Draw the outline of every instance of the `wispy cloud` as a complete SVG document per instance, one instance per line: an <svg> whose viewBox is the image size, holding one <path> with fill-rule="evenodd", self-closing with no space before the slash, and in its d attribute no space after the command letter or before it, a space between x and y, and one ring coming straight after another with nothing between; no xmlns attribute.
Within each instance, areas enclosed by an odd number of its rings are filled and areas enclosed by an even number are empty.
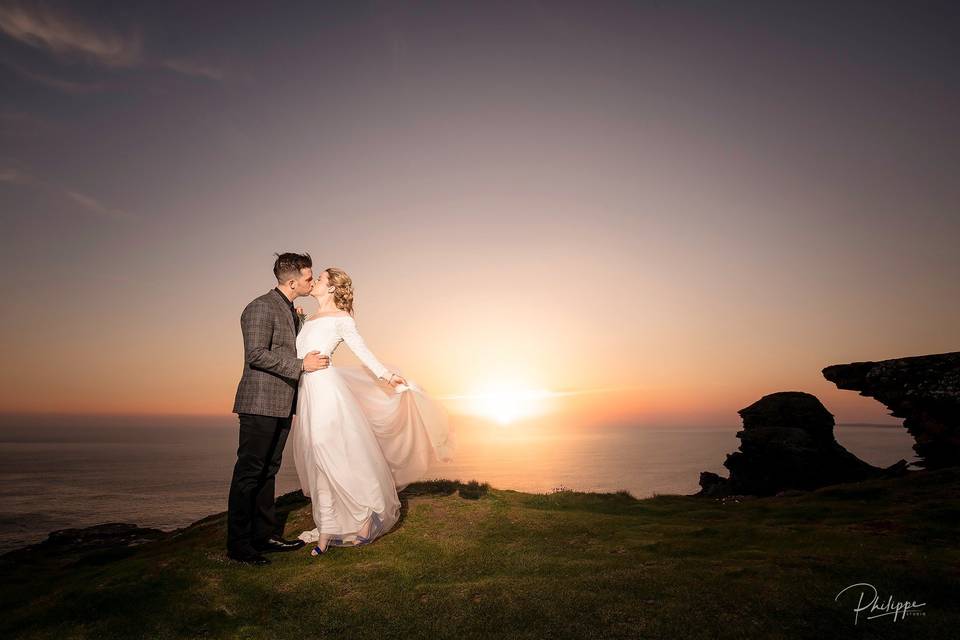
<svg viewBox="0 0 960 640"><path fill-rule="evenodd" d="M65 14L37 4L9 4L0 8L0 29L9 36L25 44L63 56L78 56L111 67L133 67L141 62L141 40L137 33L126 35L95 28Z"/></svg>
<svg viewBox="0 0 960 640"><path fill-rule="evenodd" d="M165 68L184 75L203 78L218 81L223 81L224 74L222 70L213 66L199 62L186 59L167 59L160 65Z"/></svg>
<svg viewBox="0 0 960 640"><path fill-rule="evenodd" d="M29 80L45 86L65 93L76 94L81 94L102 91L108 88L109 85L103 82L79 82L61 79L32 71L9 61L2 61L3 64L22 77Z"/></svg>
<svg viewBox="0 0 960 640"><path fill-rule="evenodd" d="M31 185L35 184L34 178L28 174L18 169L10 167L0 167L0 182L24 185Z"/></svg>
<svg viewBox="0 0 960 640"><path fill-rule="evenodd" d="M436 396L440 399L449 400L484 399L497 398L505 396L518 397L528 399L537 399L574 396L641 391L646 388L635 386L623 386L619 387L609 387L572 390L545 390L541 389L509 391L499 391L465 394L457 394Z"/></svg>
<svg viewBox="0 0 960 640"><path fill-rule="evenodd" d="M225 75L221 69L208 63L184 57L169 58L159 61L144 56L142 39L137 29L125 34L99 26L94 26L68 14L39 4L13 3L0 6L0 32L26 45L51 54L64 61L82 60L101 68L118 69L164 69L186 76L222 81ZM109 89L110 85L102 82L92 83L67 80L36 72L5 60L4 64L24 78L64 93L79 94Z"/></svg>
<svg viewBox="0 0 960 640"><path fill-rule="evenodd" d="M68 198L90 212L100 216L120 220L129 220L136 217L122 210L109 207L91 196L78 192L65 189L64 193Z"/></svg>
<svg viewBox="0 0 960 640"><path fill-rule="evenodd" d="M93 196L74 190L65 188L41 179L16 167L0 167L0 183L4 183L41 189L64 199L78 206L81 210L101 218L123 221L135 220L139 217L126 211L108 206Z"/></svg>

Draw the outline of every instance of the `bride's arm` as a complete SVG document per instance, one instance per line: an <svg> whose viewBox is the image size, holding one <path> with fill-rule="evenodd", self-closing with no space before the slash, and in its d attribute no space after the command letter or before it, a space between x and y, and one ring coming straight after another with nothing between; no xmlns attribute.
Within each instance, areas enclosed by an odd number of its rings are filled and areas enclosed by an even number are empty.
<svg viewBox="0 0 960 640"><path fill-rule="evenodd" d="M354 319L349 316L337 317L336 324L338 334L363 364L382 380L389 381L392 374L374 355L368 348L356 327Z"/></svg>

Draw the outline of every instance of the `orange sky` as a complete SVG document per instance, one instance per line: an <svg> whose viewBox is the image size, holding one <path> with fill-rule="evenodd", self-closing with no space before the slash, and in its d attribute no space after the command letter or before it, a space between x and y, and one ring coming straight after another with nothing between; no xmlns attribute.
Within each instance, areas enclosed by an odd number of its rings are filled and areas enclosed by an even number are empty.
<svg viewBox="0 0 960 640"><path fill-rule="evenodd" d="M582 396L577 404L589 415L644 424L739 424L737 410L774 391L799 390L816 394L841 422L893 421L878 402L834 389L819 373L830 364L952 351L960 344L959 184L958 77L941 73L957 58L955 39L926 37L942 28L934 15L890 15L865 25L862 14L837 7L830 21L800 5L693 12L650 5L495 7L480 3L423 13L396 6L373 14L358 4L315 15L310 7L272 7L269 16L238 15L229 28L186 30L177 10L61 12L56 51L29 6L13 30L0 8L0 58L6 90L0 106L0 205L3 211L0 412L227 414L243 362L238 317L247 301L270 289L273 251L311 251L318 266L344 267L355 280L358 327L376 354L437 395L468 394L491 385L562 391L628 387L632 390ZM356 364L341 346L337 363Z"/></svg>
<svg viewBox="0 0 960 640"><path fill-rule="evenodd" d="M795 292L750 294L750 282L722 263L698 274L715 282L725 272L728 287L712 291L694 270L653 277L631 257L603 251L587 269L577 269L578 256L556 251L555 269L529 261L518 248L515 261L503 255L483 269L476 258L425 257L438 251L428 238L410 262L399 252L353 260L358 324L374 353L437 395L470 394L490 387L571 391L610 388L611 392L583 395L575 403L611 420L635 417L639 424L681 423L738 424L736 410L773 391L802 390L816 394L840 421L889 421L881 404L835 388L818 373L826 364L948 350L955 329L917 309L884 316L878 302L845 295L836 283L799 282ZM8 347L0 400L5 411L157 413L228 413L242 365L242 344L237 316L248 299L270 288L269 256L256 265L249 255L231 273L218 295L206 295L201 286L119 283L83 291L87 307L58 303L44 296L18 306L23 327L22 338ZM336 364L358 364L345 346L340 346ZM334 264L351 265L345 247L333 250ZM871 334L863 333L862 318L868 318ZM392 273L379 265L405 265ZM757 284L756 292L771 291L770 285ZM319 258L324 250L306 246Z"/></svg>

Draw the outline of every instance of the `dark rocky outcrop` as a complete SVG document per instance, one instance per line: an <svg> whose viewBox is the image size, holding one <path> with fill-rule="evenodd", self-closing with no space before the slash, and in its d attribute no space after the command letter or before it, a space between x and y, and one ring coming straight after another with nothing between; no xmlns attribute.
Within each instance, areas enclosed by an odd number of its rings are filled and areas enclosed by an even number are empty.
<svg viewBox="0 0 960 640"><path fill-rule="evenodd" d="M696 495L712 497L726 496L731 494L731 489L729 480L715 473L705 471L700 473L699 484L701 491Z"/></svg>
<svg viewBox="0 0 960 640"><path fill-rule="evenodd" d="M915 463L928 469L960 465L960 352L938 354L833 365L822 369L823 376L841 389L860 391L859 395L874 398L889 407L892 416L904 419L903 425L915 439L914 449L921 462Z"/></svg>
<svg viewBox="0 0 960 640"><path fill-rule="evenodd" d="M131 548L172 535L159 529L140 527L134 524L124 523L106 523L83 528L73 528L54 531L42 542L9 552L2 557L6 561L13 561L38 554L49 557L59 557L75 559L99 552Z"/></svg>
<svg viewBox="0 0 960 640"><path fill-rule="evenodd" d="M861 460L837 443L834 436L834 417L816 397L808 393L796 391L771 393L738 412L743 420L743 429L737 435L741 442L739 450L727 456L724 466L731 470L729 479L707 471L700 475L701 496L746 495L772 495L789 490L809 490L833 484L857 481L892 473L900 473L906 469L906 461L901 461L887 469L875 467Z"/></svg>

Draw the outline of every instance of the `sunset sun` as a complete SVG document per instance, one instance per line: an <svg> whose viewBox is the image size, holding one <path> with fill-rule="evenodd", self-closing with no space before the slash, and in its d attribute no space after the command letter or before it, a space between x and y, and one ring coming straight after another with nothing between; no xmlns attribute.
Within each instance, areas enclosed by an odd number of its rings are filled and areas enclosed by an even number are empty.
<svg viewBox="0 0 960 640"><path fill-rule="evenodd" d="M544 390L513 388L494 388L470 395L470 412L496 421L500 424L505 425L520 419L541 414L545 409L547 400L552 394L548 391Z"/></svg>

